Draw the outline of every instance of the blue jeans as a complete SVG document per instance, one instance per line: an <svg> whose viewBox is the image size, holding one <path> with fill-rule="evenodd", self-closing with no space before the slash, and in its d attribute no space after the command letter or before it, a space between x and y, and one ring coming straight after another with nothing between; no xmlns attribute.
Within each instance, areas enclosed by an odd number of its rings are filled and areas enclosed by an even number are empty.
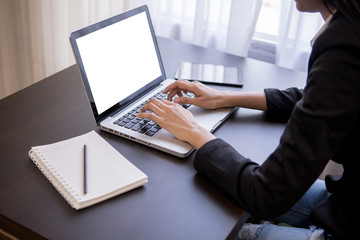
<svg viewBox="0 0 360 240"><path fill-rule="evenodd" d="M314 239L322 239L323 230L310 226L309 217L310 212L314 207L328 196L324 181L320 180L317 180L294 206L286 213L272 220L276 222L280 222L288 224L294 227L288 227L280 226L268 223L262 224L245 224L238 234L238 240L278 240L288 239L297 240L307 240L310 236Z"/></svg>

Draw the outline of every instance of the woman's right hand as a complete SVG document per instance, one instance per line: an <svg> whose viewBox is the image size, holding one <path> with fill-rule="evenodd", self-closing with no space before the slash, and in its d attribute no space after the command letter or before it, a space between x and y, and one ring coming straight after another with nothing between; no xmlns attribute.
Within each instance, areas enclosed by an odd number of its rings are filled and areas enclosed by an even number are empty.
<svg viewBox="0 0 360 240"><path fill-rule="evenodd" d="M190 104L198 106L202 108L209 109L214 109L224 107L222 99L224 92L216 90L205 85L197 81L191 82L184 80L178 80L164 89L163 93L168 93L168 100L171 101L175 95L179 95L174 100L175 103L182 104ZM186 93L189 92L193 93L196 96L193 98L183 96L182 92Z"/></svg>

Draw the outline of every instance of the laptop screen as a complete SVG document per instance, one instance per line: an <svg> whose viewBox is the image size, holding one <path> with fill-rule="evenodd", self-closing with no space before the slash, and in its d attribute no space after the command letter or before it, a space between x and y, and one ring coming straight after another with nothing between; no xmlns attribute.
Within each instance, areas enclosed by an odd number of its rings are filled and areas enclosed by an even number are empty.
<svg viewBox="0 0 360 240"><path fill-rule="evenodd" d="M162 76L162 69L160 56L158 55L147 17L147 13L144 11L129 17L121 20L99 29L99 27L95 30L80 37L76 38L76 44L83 67L82 77L87 79L88 86L91 90L93 100L96 107L97 115L99 115L128 97L135 92L158 78Z"/></svg>

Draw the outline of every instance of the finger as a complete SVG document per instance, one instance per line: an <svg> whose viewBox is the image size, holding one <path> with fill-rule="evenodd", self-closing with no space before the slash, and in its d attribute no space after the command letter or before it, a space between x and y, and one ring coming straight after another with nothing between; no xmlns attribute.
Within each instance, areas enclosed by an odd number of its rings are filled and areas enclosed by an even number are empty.
<svg viewBox="0 0 360 240"><path fill-rule="evenodd" d="M169 113L169 109L172 109L170 108L181 106L181 105L175 102L170 101L166 100L162 100L162 110L165 115ZM175 101L177 99L176 97Z"/></svg>
<svg viewBox="0 0 360 240"><path fill-rule="evenodd" d="M192 86L191 82L183 80L178 80L176 81L170 85L166 87L163 91L163 93L167 93L172 90L178 89L178 91L190 91L192 90Z"/></svg>
<svg viewBox="0 0 360 240"><path fill-rule="evenodd" d="M172 90L177 89L178 87L179 82L183 80L176 80L175 82L166 87L163 91L163 93L167 93Z"/></svg>
<svg viewBox="0 0 360 240"><path fill-rule="evenodd" d="M179 97L174 99L174 103L181 104L194 104L196 100L194 99L196 98L184 97Z"/></svg>
<svg viewBox="0 0 360 240"><path fill-rule="evenodd" d="M156 114L161 117L166 117L166 116L169 112L168 110L173 107L175 107L180 106L180 105L171 101L165 100L161 100L158 106L159 110L160 111Z"/></svg>
<svg viewBox="0 0 360 240"><path fill-rule="evenodd" d="M141 110L141 112L149 111L153 111L156 107L158 103L159 104L158 100L154 99L152 99L144 105Z"/></svg>
<svg viewBox="0 0 360 240"><path fill-rule="evenodd" d="M137 117L151 120L157 123L160 121L160 117L155 114L156 113L148 112L139 112L141 113L137 113L136 116Z"/></svg>
<svg viewBox="0 0 360 240"><path fill-rule="evenodd" d="M177 95L181 97L182 97L182 93L180 89L173 89L175 90L171 90L168 95L167 99L168 101L172 101L175 96Z"/></svg>
<svg viewBox="0 0 360 240"><path fill-rule="evenodd" d="M153 98L145 105L143 107L140 112L151 111L157 115L159 116L160 115L164 113L164 111L162 109L162 105L164 105L163 101L158 100L154 98Z"/></svg>
<svg viewBox="0 0 360 240"><path fill-rule="evenodd" d="M167 106L176 104L171 101L165 100L161 100L165 107L167 104Z"/></svg>

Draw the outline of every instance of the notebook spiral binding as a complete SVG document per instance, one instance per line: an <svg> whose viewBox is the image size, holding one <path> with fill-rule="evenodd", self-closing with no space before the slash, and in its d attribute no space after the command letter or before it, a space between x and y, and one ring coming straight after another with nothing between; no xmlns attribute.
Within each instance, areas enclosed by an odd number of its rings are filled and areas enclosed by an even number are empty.
<svg viewBox="0 0 360 240"><path fill-rule="evenodd" d="M43 174L50 182L63 197L72 207L74 207L73 202L76 200L74 199L79 200L78 201L82 199L67 183L61 176L54 171L54 169L44 157L40 152L34 149L29 150L29 155L32 160L36 166L40 169ZM69 187L67 188L63 187L65 186ZM45 164L40 164L43 162ZM39 158L39 161L36 159Z"/></svg>

